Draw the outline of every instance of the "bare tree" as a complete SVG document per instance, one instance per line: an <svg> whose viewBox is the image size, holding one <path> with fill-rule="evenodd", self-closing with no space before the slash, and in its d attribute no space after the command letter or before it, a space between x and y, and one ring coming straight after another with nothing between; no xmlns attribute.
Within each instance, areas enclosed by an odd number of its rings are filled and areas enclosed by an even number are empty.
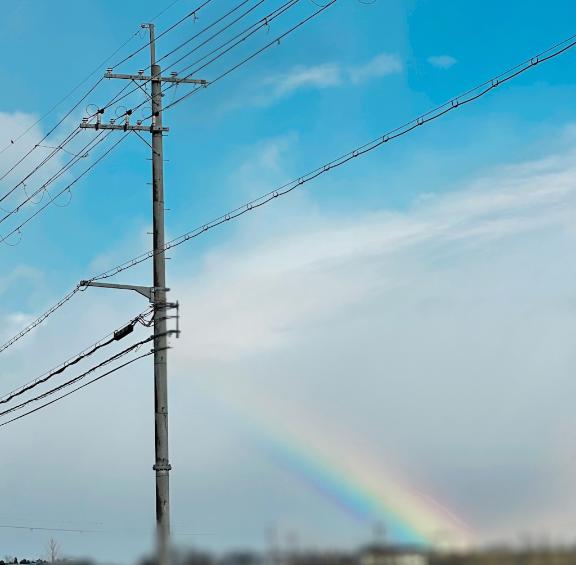
<svg viewBox="0 0 576 565"><path fill-rule="evenodd" d="M48 561L51 563L55 563L59 561L60 555L60 546L57 541L52 538L49 541L47 550L48 556Z"/></svg>

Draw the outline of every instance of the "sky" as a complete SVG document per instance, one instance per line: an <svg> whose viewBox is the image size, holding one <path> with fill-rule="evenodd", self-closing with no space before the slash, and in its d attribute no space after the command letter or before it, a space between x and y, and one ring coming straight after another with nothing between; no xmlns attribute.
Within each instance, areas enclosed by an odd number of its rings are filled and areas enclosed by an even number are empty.
<svg viewBox="0 0 576 565"><path fill-rule="evenodd" d="M576 465L574 398L575 275L576 131L574 52L537 67L479 100L308 183L293 192L168 252L169 297L180 302L181 337L171 340L169 370L172 521L176 544L214 551L353 547L370 542L382 527L389 542L465 547L502 543L575 543ZM443 0L337 0L334 5L260 56L164 113L167 237L178 236L373 139L572 35L576 7L569 1L506 3L489 0L459 4ZM50 536L58 540L65 554L128 564L153 547L154 510L152 362L148 357L37 413L0 428L0 556L44 557ZM112 64L147 43L139 24L154 19L159 34L199 5L192 1L59 1L56 8L40 0L13 0L1 21L2 71L7 84L0 96L0 192L8 192L51 150L40 147L9 174L3 175L64 116L63 124L42 144L57 146L95 106L103 106L125 83L104 80L67 118L66 113ZM1 246L0 307L4 342L85 279L150 249L150 149L133 134L104 160ZM55 367L146 309L146 301L136 293L92 288L76 295L43 324L2 354L2 395ZM303 1L196 77L210 80L314 11L318 2ZM216 0L158 40L159 57L171 51L236 4ZM62 150L0 205L10 211L72 157ZM123 134L114 134L51 186L63 189ZM4 236L46 203L34 199L0 225ZM112 279L123 284L150 284L151 266L147 262ZM145 48L114 71L133 74L148 64ZM140 91L104 113L107 120L144 101ZM96 134L83 130L67 148L78 153ZM252 23L281 4L266 0L245 21ZM163 97L166 106L191 87L181 84ZM82 85L37 124L81 80ZM149 334L141 327L133 341ZM146 105L134 118L146 118Z"/></svg>

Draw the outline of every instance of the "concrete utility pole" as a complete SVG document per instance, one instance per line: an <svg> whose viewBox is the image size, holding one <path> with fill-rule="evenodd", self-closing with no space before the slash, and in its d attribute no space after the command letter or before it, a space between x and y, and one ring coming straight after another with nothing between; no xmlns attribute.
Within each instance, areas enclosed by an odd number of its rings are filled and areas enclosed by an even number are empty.
<svg viewBox="0 0 576 565"><path fill-rule="evenodd" d="M149 25L150 36L152 111L152 171L153 183L152 187L153 197L153 285L156 289L155 300L156 307L154 313L154 346L155 462L153 468L156 474L156 515L159 565L166 565L168 561L170 533L169 474L171 467L169 461L168 428L167 356L168 350L168 341L166 331L166 308L161 306L166 304L166 281L165 264L164 181L163 165L162 96L161 69L156 63L154 24Z"/></svg>
<svg viewBox="0 0 576 565"><path fill-rule="evenodd" d="M86 282L86 286L96 286L134 290L148 297L154 305L154 364L155 450L156 498L157 554L159 565L168 565L170 560L170 517L169 474L171 467L169 461L167 367L168 337L167 324L167 310L173 306L167 301L165 262L164 181L163 166L164 162L163 145L163 134L169 129L163 127L162 96L162 82L199 84L206 85L207 81L178 77L174 74L169 77L161 77L161 67L156 64L155 33L154 24L143 24L142 27L149 29L150 45L151 76L146 76L142 71L136 75L114 74L110 68L104 76L110 78L150 82L151 86L152 123L148 126L139 122L135 125L130 125L128 112L124 124L117 124L113 119L109 124L101 121L102 111L97 112L97 123L89 123L87 119L83 120L81 128L116 130L123 131L146 131L152 134L152 145L153 249L153 287L147 287Z"/></svg>

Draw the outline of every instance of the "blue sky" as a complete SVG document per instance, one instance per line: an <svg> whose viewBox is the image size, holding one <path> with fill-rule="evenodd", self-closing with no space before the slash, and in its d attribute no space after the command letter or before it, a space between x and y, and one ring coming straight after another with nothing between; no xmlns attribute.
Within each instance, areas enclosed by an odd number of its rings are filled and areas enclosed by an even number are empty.
<svg viewBox="0 0 576 565"><path fill-rule="evenodd" d="M254 413L281 398L273 430L311 417L328 437L339 426L366 443L367 450L432 492L473 526L478 543L516 539L522 534L568 540L574 516L560 502L574 496L574 451L563 439L573 423L568 402L574 361L568 336L574 328L573 250L575 110L574 55L570 53L529 72L485 98L356 161L274 204L170 252L169 275L174 298L182 302L184 335L174 350L172 392L175 528L203 548L262 547L267 527L299 532L303 545L357 544L370 538L370 525L357 523L268 461L257 439L237 433L237 414ZM571 35L576 8L571 2L525 3L377 0L372 4L340 0L320 17L238 71L165 113L167 220L169 237L178 235L365 142ZM71 553L129 561L147 547L152 515L150 370L144 365L115 380L92 388L61 406L0 430L0 445L10 459L2 493L1 521L104 529L106 550L98 537L63 535L62 546ZM84 278L148 249L150 164L147 145L133 136L75 187L69 206L51 208L26 227L17 247L2 247L1 308L7 338ZM1 145L39 117L163 7L167 2L59 2L57 9L39 0L14 0L2 22L3 73L9 84L0 95ZM65 359L145 307L139 297L92 289L72 301L47 324L5 355L7 390ZM161 56L232 5L216 0L192 23L185 23L158 43ZM42 553L46 535L0 530L0 550L20 555ZM304 0L293 14L198 78L210 78L316 6ZM67 110L74 96L0 158L4 171ZM181 0L157 20L159 33L197 4ZM99 105L117 91L120 85L106 81L86 102ZM124 273L118 282L146 284L149 265ZM147 64L145 52L116 70L133 73ZM107 437L114 436L112 453L125 461L106 468ZM83 115L80 108L61 130L72 129ZM230 415L222 407L221 396L233 398ZM146 43L137 35L123 53ZM1 183L9 189L24 168ZM121 432L111 426L114 416L125 424ZM394 405L381 412L390 395Z"/></svg>
<svg viewBox="0 0 576 565"><path fill-rule="evenodd" d="M290 48L274 50L217 86L175 109L165 120L172 129L168 142L168 182L174 179L184 187L193 187L194 199L187 189L169 191L171 228L177 234L242 201L247 194L239 194L228 172L260 141L288 134L299 136L290 162L295 175L416 115L569 35L569 16L558 21L555 13L570 12L568 2L533 18L530 8L484 4L461 14L448 4L379 2L369 6L346 1L286 43ZM569 57L519 79L513 87L413 137L339 174L337 182L385 169L391 179L405 178L404 185L393 190L350 194L348 189L317 190L312 197L332 209L387 204L404 207L415 195L407 186L418 180L418 160L434 164L426 173L434 191L461 176L501 160L503 145L510 158L527 153L530 143L517 143L519 137L527 140L563 121L569 121L572 94L565 70L570 63ZM94 2L80 13L71 6L54 11L36 2L21 2L13 8L5 40L20 47L5 63L5 72L12 77L4 110L40 114L137 29L139 19L147 18L145 2L136 8L129 2L114 7L104 2ZM135 139L90 178L97 184L114 185L107 196L100 190L77 190L73 214L55 211L33 227L58 256L57 260L85 273L84 253L72 253L75 244L60 245L72 232L77 246L94 254L117 242L117 228L126 222L144 222L148 216L148 202L125 187L127 183L144 188L147 181L146 147ZM271 87L267 82L298 66L338 65L341 69L360 67L382 53L398 58L403 71L360 84L343 83L333 87L297 89L270 104L251 102ZM427 61L431 57L447 54L459 62L448 69L436 68ZM190 6L182 5L166 13L160 22L171 23ZM19 255L36 253L32 235L19 249ZM436 154L462 147L457 160L436 158ZM169 47L188 35L188 28L170 35ZM115 229L97 231L106 215ZM123 69L128 73L147 62L145 57ZM63 215L77 224L64 225L51 219ZM210 166L188 167L191 157ZM127 235L137 226L133 223L122 230ZM89 100L97 105L103 98L102 94Z"/></svg>

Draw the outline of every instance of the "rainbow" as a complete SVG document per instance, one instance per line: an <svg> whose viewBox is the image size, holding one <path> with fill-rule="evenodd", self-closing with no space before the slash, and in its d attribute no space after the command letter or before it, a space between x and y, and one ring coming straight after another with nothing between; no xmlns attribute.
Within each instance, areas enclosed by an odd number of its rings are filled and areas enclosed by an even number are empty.
<svg viewBox="0 0 576 565"><path fill-rule="evenodd" d="M290 474L339 508L353 519L368 525L384 524L388 539L393 542L429 548L433 547L468 548L474 539L469 526L445 505L431 496L409 484L406 479L374 457L368 448L359 449L353 440L344 437L341 431L328 435L322 433L327 426L318 424L299 410L297 418L280 416L294 411L283 409L270 398L260 398L245 389L243 398L217 395L225 403L228 414L238 419L238 423L252 443L276 465ZM211 383L211 392L216 392Z"/></svg>

